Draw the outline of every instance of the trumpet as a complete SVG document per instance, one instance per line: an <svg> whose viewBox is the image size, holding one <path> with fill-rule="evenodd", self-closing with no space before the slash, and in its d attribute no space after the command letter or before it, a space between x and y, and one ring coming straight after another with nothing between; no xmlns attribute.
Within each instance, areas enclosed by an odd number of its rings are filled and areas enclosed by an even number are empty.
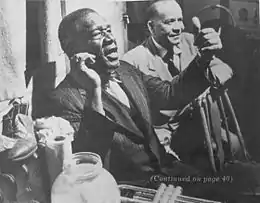
<svg viewBox="0 0 260 203"><path fill-rule="evenodd" d="M121 194L121 203L158 203L162 202L175 203L222 203L215 201L198 198L191 197L182 195L182 188L178 186L176 188L172 185L170 185L166 186L166 185L162 183L158 189L159 190L145 188L123 184L118 186Z"/></svg>

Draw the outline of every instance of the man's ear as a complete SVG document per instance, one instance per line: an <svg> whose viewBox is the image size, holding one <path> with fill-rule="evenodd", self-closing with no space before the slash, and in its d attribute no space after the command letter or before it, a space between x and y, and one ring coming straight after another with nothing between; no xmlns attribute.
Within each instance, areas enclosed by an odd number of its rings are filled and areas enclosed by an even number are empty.
<svg viewBox="0 0 260 203"><path fill-rule="evenodd" d="M153 34L154 32L154 25L153 21L149 20L147 23L147 27L150 33Z"/></svg>
<svg viewBox="0 0 260 203"><path fill-rule="evenodd" d="M64 51L68 56L68 57L72 57L74 49L73 51L73 48L72 44L74 44L70 41L68 37L64 37L61 41L61 46Z"/></svg>

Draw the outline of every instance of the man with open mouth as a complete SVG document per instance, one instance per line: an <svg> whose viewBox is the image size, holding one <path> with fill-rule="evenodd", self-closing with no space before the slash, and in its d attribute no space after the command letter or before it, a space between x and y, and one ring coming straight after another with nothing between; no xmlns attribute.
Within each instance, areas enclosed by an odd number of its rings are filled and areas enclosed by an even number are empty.
<svg viewBox="0 0 260 203"><path fill-rule="evenodd" d="M98 153L102 158L105 168L110 171L117 181L132 181L146 187L155 187L160 182L153 182L151 178L155 175L178 177L197 176L201 175L199 171L177 160L174 156L167 154L154 132L151 111L155 106L175 108L181 102L186 104L209 87L210 83L205 74L206 69L210 60L206 57L198 55L183 72L171 81L164 81L159 78L144 74L135 67L119 59L116 42L112 34L110 26L105 19L92 9L84 8L75 11L64 17L59 27L59 37L62 48L70 59L71 71L66 77L50 95L50 103L46 105L53 108L45 110L45 116L54 115L68 120L76 132L72 148L74 152L87 151ZM202 196L206 189L210 189L212 185L197 183L195 188L192 182L175 183L175 185L181 184L184 188L184 193L189 195L194 194ZM201 35L203 39L207 34L212 33L210 39L205 39L213 50L221 48L221 42L218 35L212 30L205 30ZM224 81L232 75L219 75L220 81ZM179 40L173 36L173 41Z"/></svg>

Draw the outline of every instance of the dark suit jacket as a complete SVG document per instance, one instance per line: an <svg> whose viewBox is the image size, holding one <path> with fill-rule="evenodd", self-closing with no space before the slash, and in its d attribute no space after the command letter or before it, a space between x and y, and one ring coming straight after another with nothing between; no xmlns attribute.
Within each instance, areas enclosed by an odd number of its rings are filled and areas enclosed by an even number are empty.
<svg viewBox="0 0 260 203"><path fill-rule="evenodd" d="M104 91L102 97L106 117L92 110L86 105L89 99L88 92L80 88L77 83L68 75L50 96L51 112L45 114L60 116L69 121L76 131L76 137L73 147L74 151L91 151L100 154L104 162L105 167L114 175L117 180L125 180L148 179L151 174L162 173L166 163L169 155L166 156L164 148L160 144L152 126L151 115L151 100L158 106L162 107L170 104L174 108L181 103L187 103L200 94L210 85L205 76L203 69L198 67L194 60L189 67L178 76L174 78L171 82L162 80L158 78L146 75L126 62L121 61L121 64L117 71L123 84L125 91L137 110L142 129L138 129L131 117L128 111L120 106L117 101ZM173 172L178 174L185 172L180 168ZM179 97L184 93L185 97Z"/></svg>

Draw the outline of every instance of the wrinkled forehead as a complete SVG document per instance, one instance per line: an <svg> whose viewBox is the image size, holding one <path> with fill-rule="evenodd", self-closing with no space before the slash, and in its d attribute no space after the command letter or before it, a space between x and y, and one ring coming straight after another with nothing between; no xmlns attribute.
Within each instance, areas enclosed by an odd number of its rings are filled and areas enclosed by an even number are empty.
<svg viewBox="0 0 260 203"><path fill-rule="evenodd" d="M165 1L159 2L155 5L155 10L157 14L157 18L161 19L172 18L178 18L183 17L182 10L178 3L173 0L171 1Z"/></svg>
<svg viewBox="0 0 260 203"><path fill-rule="evenodd" d="M79 33L80 31L91 32L91 31L101 27L107 27L108 25L107 21L101 16L99 14L95 13L91 13L87 15L85 15L81 17L75 22L76 28L76 29Z"/></svg>

